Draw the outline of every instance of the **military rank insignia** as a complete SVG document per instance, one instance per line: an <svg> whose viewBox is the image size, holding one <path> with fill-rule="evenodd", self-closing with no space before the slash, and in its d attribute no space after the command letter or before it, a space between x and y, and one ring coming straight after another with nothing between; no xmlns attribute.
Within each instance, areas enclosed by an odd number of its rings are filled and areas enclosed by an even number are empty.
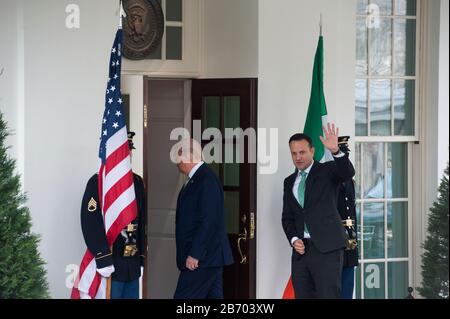
<svg viewBox="0 0 450 319"><path fill-rule="evenodd" d="M88 211L91 212L95 212L97 209L97 203L93 197L92 196L88 203Z"/></svg>

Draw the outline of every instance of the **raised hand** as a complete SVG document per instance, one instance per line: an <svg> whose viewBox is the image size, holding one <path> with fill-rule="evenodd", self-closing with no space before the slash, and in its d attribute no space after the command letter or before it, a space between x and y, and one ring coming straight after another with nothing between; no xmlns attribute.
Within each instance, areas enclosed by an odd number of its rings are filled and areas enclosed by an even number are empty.
<svg viewBox="0 0 450 319"><path fill-rule="evenodd" d="M333 154L339 151L338 143L339 129L340 128L335 127L334 122L330 127L330 123L327 123L327 127L323 126L323 131L325 135L325 139L323 136L319 136L320 139L325 147L333 153Z"/></svg>

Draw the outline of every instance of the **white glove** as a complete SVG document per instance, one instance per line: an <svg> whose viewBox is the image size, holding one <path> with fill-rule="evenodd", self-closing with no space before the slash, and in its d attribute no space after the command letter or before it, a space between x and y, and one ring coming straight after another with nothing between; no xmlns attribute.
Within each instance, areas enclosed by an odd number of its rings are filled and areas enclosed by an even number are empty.
<svg viewBox="0 0 450 319"><path fill-rule="evenodd" d="M92 299L88 293L85 293L81 291L79 291L80 295L80 299Z"/></svg>
<svg viewBox="0 0 450 319"><path fill-rule="evenodd" d="M97 269L97 272L103 277L107 278L111 276L111 275L115 270L114 266L112 265L108 266L103 268Z"/></svg>

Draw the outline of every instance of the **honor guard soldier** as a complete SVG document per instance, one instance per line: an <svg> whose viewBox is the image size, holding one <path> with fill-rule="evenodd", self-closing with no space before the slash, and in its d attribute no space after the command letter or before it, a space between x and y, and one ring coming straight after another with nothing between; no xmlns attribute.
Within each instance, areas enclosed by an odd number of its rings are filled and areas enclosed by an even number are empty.
<svg viewBox="0 0 450 319"><path fill-rule="evenodd" d="M142 178L138 175L133 173L135 192L138 210L137 217L130 224L125 227L117 237L112 248L112 253L108 246L98 194L98 174L93 175L88 181L83 198L81 212L81 223L83 235L87 246L90 252L94 255L96 262L97 270L103 277L107 277L111 276L111 299L139 299L139 279L143 272L146 249L145 241L146 235L146 209L144 184ZM134 132L128 132L128 141L131 157L132 151L135 148L132 140L135 134Z"/></svg>
<svg viewBox="0 0 450 319"><path fill-rule="evenodd" d="M341 299L353 299L354 283L354 267L358 266L357 228L355 197L355 187L354 182L352 179L340 184L339 188L338 201L338 209L347 237L347 245L344 252L343 267L341 293ZM349 136L340 136L338 139L338 146L343 153L349 153L350 151L348 145Z"/></svg>

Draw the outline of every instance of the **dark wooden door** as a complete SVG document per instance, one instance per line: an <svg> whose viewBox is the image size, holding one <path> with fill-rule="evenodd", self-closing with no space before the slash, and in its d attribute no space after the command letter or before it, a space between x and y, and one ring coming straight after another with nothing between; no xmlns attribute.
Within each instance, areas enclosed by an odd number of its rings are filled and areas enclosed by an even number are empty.
<svg viewBox="0 0 450 319"><path fill-rule="evenodd" d="M252 159L256 159L256 133L253 147L255 155L250 157L247 137L243 154L235 138L226 138L225 128L240 128L244 131L250 127L256 132L257 124L257 79L202 79L192 81L192 120L202 120L201 131L213 127L219 129L222 134L222 139L220 143L222 148L222 162L207 163L219 177L223 185L225 201L226 226L235 261L233 265L224 268L224 298L256 298L256 292L256 164ZM233 163L225 162L226 151L233 149ZM211 142L211 137L204 136L201 141L203 147Z"/></svg>

